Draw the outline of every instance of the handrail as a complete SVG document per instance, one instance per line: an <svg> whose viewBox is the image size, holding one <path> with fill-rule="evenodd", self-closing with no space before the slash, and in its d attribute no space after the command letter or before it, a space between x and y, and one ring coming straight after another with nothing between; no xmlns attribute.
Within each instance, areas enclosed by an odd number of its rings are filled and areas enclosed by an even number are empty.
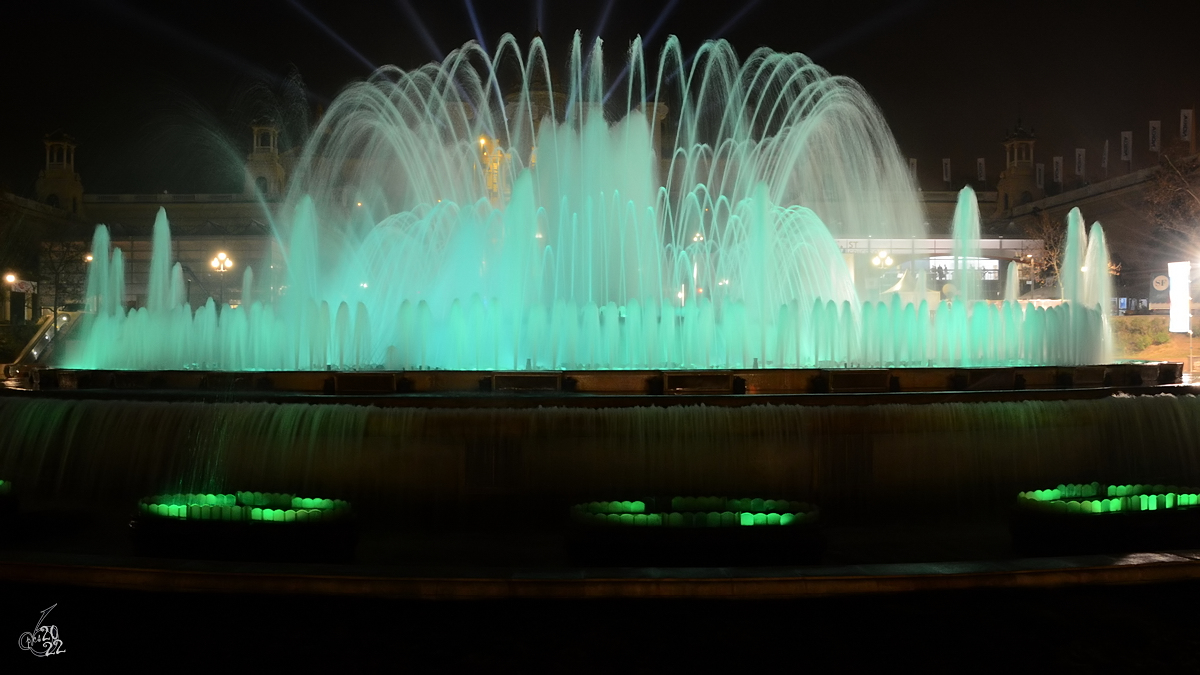
<svg viewBox="0 0 1200 675"><path fill-rule="evenodd" d="M45 316L39 321L38 329L10 366L32 365L42 361L53 349L57 339L62 335L70 332L81 319L84 312L74 311L59 311Z"/></svg>

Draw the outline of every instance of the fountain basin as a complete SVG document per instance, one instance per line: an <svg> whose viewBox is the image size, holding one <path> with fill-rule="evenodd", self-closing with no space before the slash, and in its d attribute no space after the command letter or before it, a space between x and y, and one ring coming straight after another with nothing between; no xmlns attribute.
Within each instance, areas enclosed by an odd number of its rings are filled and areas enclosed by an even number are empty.
<svg viewBox="0 0 1200 675"><path fill-rule="evenodd" d="M125 508L131 498L191 476L227 485L257 485L280 492L301 484L314 493L343 496L368 513L419 526L477 522L480 514L521 513L520 523L558 528L562 515L544 505L577 503L592 495L750 494L805 495L842 520L891 514L956 513L1004 516L1018 491L1079 474L1174 476L1181 482L1200 483L1194 438L1200 437L1200 401L1189 386L1106 389L755 395L584 395L558 392L330 396L280 392L119 390L10 391L0 396L0 471L40 498L75 497Z"/></svg>
<svg viewBox="0 0 1200 675"><path fill-rule="evenodd" d="M634 395L679 394L683 395L977 391L1090 388L1109 386L1151 386L1179 383L1182 379L1182 364L1171 362L1133 362L1094 366L1047 366L962 368L914 367L883 369L830 368L820 369L750 369L687 371L672 370L456 371L436 370L333 372L294 372L158 371L43 369L34 370L29 385L35 390L166 390L247 391L358 396L399 394L560 393Z"/></svg>

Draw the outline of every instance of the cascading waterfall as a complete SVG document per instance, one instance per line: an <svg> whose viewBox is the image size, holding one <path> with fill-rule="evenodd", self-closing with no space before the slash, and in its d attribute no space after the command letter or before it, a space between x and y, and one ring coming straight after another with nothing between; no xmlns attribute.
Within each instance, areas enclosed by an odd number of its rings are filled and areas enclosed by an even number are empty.
<svg viewBox="0 0 1200 675"><path fill-rule="evenodd" d="M457 505L463 494L464 461L488 461L502 453L521 464L520 485L505 486L547 504L591 494L706 494L774 492L809 496L830 507L866 507L891 514L914 508L1008 509L1019 490L1065 482L1127 482L1164 477L1191 485L1200 479L1200 462L1193 439L1200 433L1200 398L1189 396L1117 396L1096 400L833 406L760 405L607 408L435 409L332 405L0 398L0 474L49 495L127 504L131 496L167 491L255 489L333 494L381 506L390 515L400 503L425 516ZM508 495L493 506L500 511L511 506Z"/></svg>
<svg viewBox="0 0 1200 675"><path fill-rule="evenodd" d="M182 302L182 272L172 262L166 212L156 220L147 307L125 311L122 254L102 226L96 233L87 295L95 313L68 368L221 370L679 368L1083 364L1109 361L1107 256L1099 227L1088 237L1072 212L1062 306L1046 309L983 301L977 274L967 263L978 256L979 214L972 190L963 189L955 217L955 294L939 304L901 302L900 296L861 298L833 234L917 237L923 221L906 167L878 110L856 82L826 73L802 55L759 49L741 62L726 42L706 43L689 62L673 38L650 73L638 40L631 47L624 92L608 100L599 41L587 55L577 34L570 57L569 87L555 87L540 38L523 55L511 35L489 56L472 42L439 63L409 72L387 67L338 96L304 150L275 227L288 257L282 275L264 286L287 289L278 297L251 290L256 276L247 272L241 305L189 307ZM517 87L503 96L506 78L515 71Z"/></svg>

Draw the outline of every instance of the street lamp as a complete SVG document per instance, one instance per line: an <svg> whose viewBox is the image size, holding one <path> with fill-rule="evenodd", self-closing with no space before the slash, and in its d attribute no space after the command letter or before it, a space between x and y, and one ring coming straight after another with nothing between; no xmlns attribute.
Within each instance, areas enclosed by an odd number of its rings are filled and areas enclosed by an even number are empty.
<svg viewBox="0 0 1200 675"><path fill-rule="evenodd" d="M233 260L223 252L219 252L210 262L211 266L220 274L221 283L220 288L220 304L224 305L223 295L224 293L225 279L224 273L233 267Z"/></svg>

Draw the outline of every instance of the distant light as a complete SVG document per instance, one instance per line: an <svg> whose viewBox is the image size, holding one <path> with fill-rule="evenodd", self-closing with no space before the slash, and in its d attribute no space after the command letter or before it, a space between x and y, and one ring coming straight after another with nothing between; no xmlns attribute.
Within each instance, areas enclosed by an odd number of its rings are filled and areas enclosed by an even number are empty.
<svg viewBox="0 0 1200 675"><path fill-rule="evenodd" d="M1088 266L1085 266L1081 267L1081 269L1082 272L1086 272L1088 268L1086 267Z"/></svg>
<svg viewBox="0 0 1200 675"><path fill-rule="evenodd" d="M219 260L218 260L214 258L211 262L211 267L215 268L219 267L220 263Z"/></svg>
<svg viewBox="0 0 1200 675"><path fill-rule="evenodd" d="M893 260L891 257L887 257L884 262L886 266L890 266L893 264Z"/></svg>
<svg viewBox="0 0 1200 675"><path fill-rule="evenodd" d="M362 206L362 202L357 202L357 206L360 207Z"/></svg>
<svg viewBox="0 0 1200 675"><path fill-rule="evenodd" d="M224 260L228 257L227 256L224 252L221 252L217 254L217 258L220 260Z"/></svg>
<svg viewBox="0 0 1200 675"><path fill-rule="evenodd" d="M535 234L535 238L539 239L543 238L542 232L541 234L540 232Z"/></svg>
<svg viewBox="0 0 1200 675"><path fill-rule="evenodd" d="M93 255L89 253L87 254L84 256L85 262L92 262L93 260Z"/></svg>
<svg viewBox="0 0 1200 675"><path fill-rule="evenodd" d="M6 282L11 283L15 283L16 279L15 275L10 273L11 274L6 274L4 278Z"/></svg>
<svg viewBox="0 0 1200 675"><path fill-rule="evenodd" d="M479 143L481 147L485 146L486 144L486 137L481 136L479 140Z"/></svg>
<svg viewBox="0 0 1200 675"><path fill-rule="evenodd" d="M368 283L364 282L359 284L363 289L368 288Z"/></svg>
<svg viewBox="0 0 1200 675"><path fill-rule="evenodd" d="M1176 333L1191 333L1191 301L1189 285L1191 281L1191 269L1192 265L1190 261L1168 263L1168 273L1170 284L1169 311L1170 309L1169 332Z"/></svg>

